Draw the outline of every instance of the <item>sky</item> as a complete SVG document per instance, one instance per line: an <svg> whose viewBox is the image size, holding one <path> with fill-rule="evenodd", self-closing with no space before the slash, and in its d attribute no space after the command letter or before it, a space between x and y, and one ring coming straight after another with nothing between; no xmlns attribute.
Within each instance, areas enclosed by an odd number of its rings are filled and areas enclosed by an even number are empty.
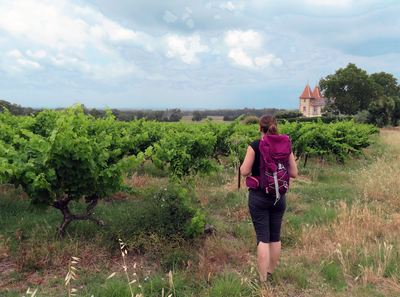
<svg viewBox="0 0 400 297"><path fill-rule="evenodd" d="M161 109L170 108L193 109L268 108L296 109L299 105L299 99L308 81L312 90L319 80L352 62L370 74L383 71L392 74L400 81L400 0L255 0L207 1L177 0L13 0L0 2L0 99L28 107L64 107L79 103L91 108L104 108Z"/></svg>

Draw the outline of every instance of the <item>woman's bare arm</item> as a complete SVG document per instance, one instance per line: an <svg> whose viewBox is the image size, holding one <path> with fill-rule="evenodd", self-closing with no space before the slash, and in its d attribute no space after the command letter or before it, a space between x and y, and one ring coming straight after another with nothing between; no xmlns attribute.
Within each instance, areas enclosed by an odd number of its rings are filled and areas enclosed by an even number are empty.
<svg viewBox="0 0 400 297"><path fill-rule="evenodd" d="M251 146L249 146L243 163L240 168L241 173L243 176L247 176L251 174L252 168L255 158L255 152Z"/></svg>
<svg viewBox="0 0 400 297"><path fill-rule="evenodd" d="M292 152L289 158L290 170L290 177L292 178L296 178L298 174L298 170L297 167L293 153Z"/></svg>

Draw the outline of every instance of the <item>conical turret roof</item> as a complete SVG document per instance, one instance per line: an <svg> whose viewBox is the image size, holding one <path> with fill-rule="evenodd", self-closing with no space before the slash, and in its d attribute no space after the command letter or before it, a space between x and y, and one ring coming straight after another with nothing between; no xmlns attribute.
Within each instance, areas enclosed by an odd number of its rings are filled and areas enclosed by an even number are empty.
<svg viewBox="0 0 400 297"><path fill-rule="evenodd" d="M312 92L316 100L322 99L323 97L317 85L316 85L313 92Z"/></svg>
<svg viewBox="0 0 400 297"><path fill-rule="evenodd" d="M307 98L315 99L315 97L308 83L307 84L302 94L299 98L302 99L309 99Z"/></svg>

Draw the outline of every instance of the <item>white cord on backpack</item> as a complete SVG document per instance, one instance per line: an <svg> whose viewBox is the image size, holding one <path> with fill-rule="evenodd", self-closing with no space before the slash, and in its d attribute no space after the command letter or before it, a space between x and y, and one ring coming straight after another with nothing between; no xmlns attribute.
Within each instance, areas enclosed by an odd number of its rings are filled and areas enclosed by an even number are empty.
<svg viewBox="0 0 400 297"><path fill-rule="evenodd" d="M275 206L277 202L278 202L280 198L279 188L277 176L277 172L276 170L273 174L275 186L276 194L276 199L274 204Z"/></svg>

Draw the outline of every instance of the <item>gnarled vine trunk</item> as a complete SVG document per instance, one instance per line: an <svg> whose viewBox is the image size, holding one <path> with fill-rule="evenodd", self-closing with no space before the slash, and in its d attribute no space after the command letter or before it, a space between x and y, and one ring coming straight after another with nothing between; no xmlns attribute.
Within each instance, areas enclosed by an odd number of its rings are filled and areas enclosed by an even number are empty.
<svg viewBox="0 0 400 297"><path fill-rule="evenodd" d="M57 201L55 201L52 206L58 209L62 212L63 216L63 220L62 224L58 227L58 232L62 233L72 221L77 220L89 220L94 221L98 223L98 225L105 226L105 223L101 220L95 218L91 216L94 208L98 203L98 199L97 197L93 199L89 205L87 206L86 213L81 215L77 214L72 214L69 209L68 206L69 202L74 199L69 197L65 197Z"/></svg>

